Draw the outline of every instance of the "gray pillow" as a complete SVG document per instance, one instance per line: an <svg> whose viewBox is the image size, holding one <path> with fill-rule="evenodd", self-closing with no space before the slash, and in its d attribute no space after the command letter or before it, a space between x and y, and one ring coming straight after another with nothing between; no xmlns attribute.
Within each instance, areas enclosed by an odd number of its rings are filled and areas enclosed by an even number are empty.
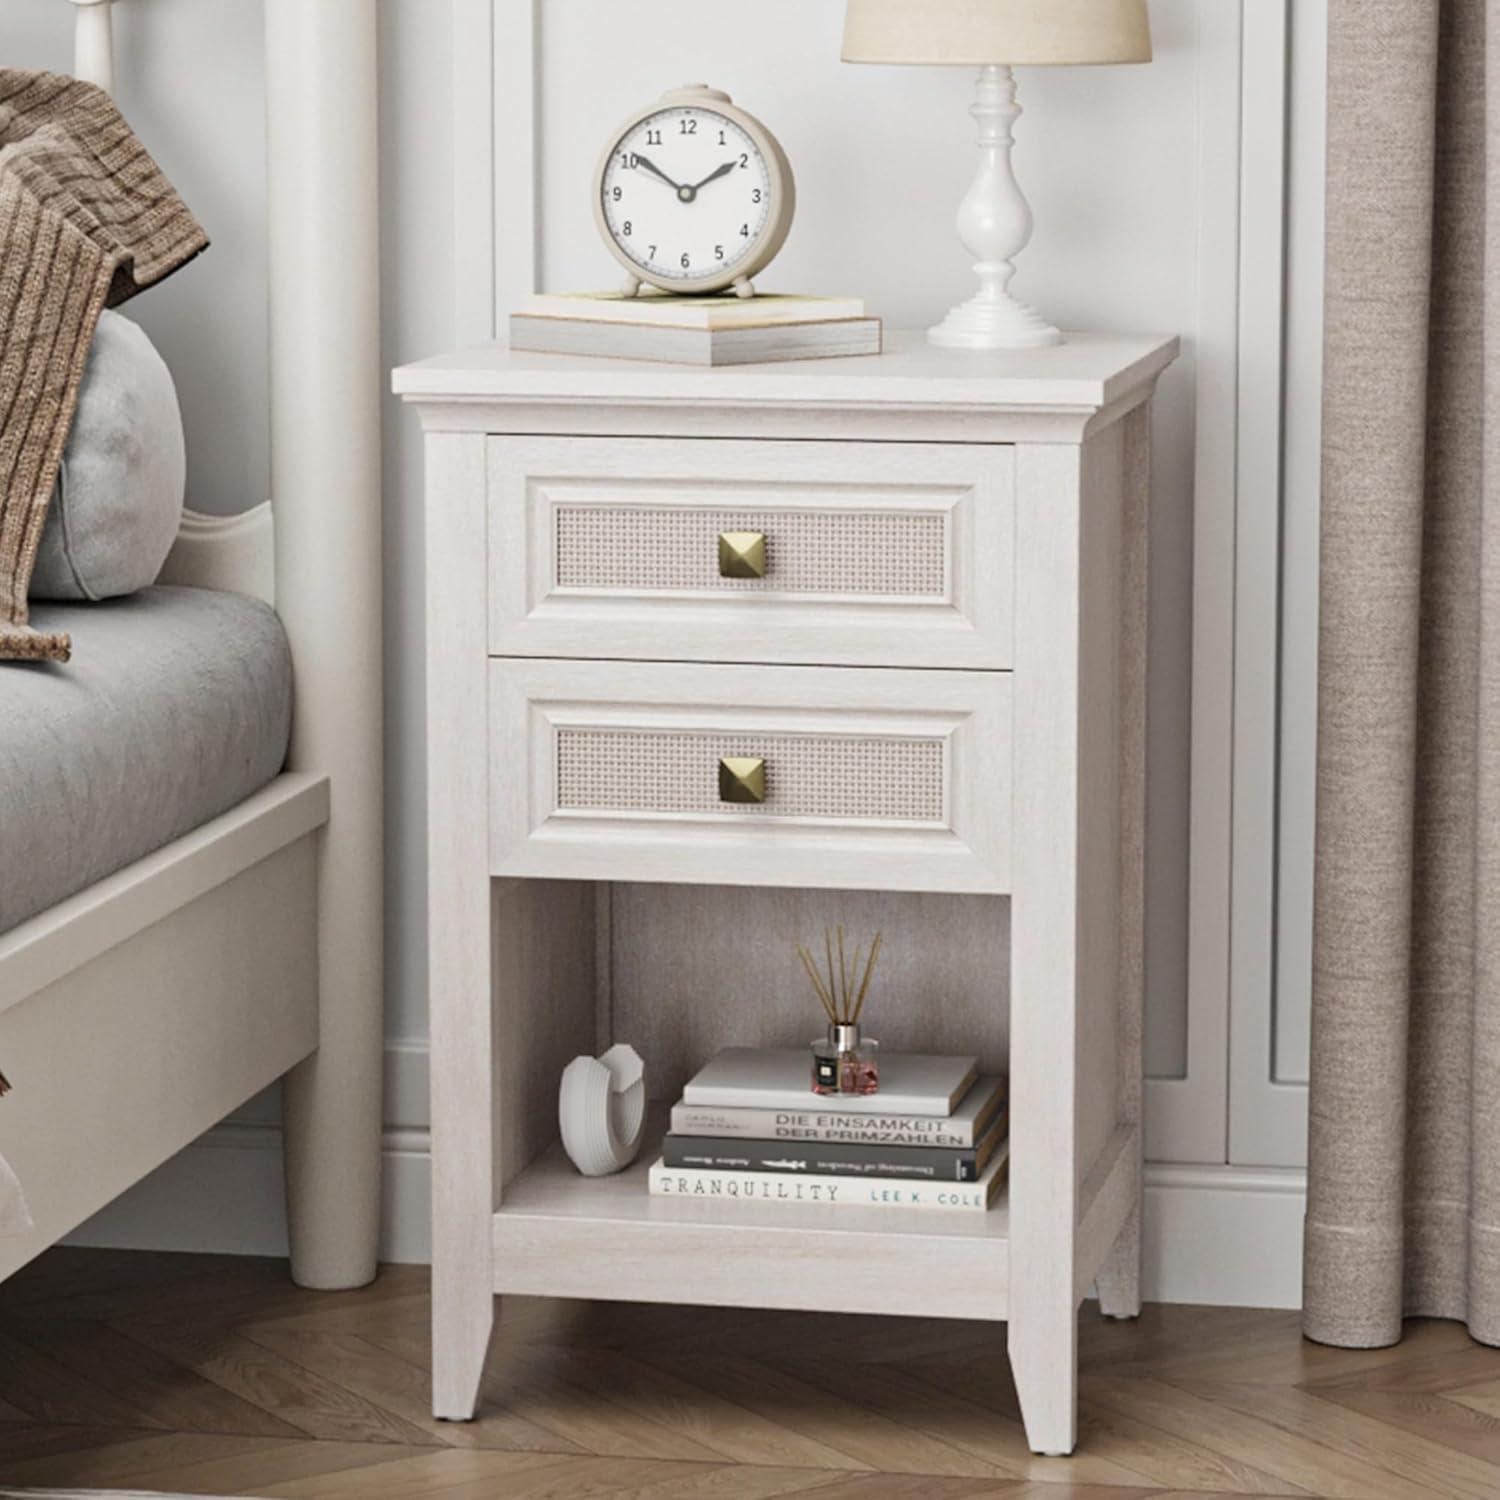
<svg viewBox="0 0 1500 1500"><path fill-rule="evenodd" d="M60 471L40 542L29 594L34 599L97 600L132 593L155 582L178 531L184 504L186 468L183 426L175 388L166 365L142 329L118 312L106 311L99 317Z"/></svg>

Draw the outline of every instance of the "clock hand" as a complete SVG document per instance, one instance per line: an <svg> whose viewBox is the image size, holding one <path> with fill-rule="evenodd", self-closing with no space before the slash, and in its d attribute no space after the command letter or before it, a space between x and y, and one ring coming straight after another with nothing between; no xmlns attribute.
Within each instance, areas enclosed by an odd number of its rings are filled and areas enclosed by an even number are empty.
<svg viewBox="0 0 1500 1500"><path fill-rule="evenodd" d="M671 187L676 191L681 192L681 185L675 182L663 172L649 159L636 153L636 162L639 168L643 168Z"/></svg>
<svg viewBox="0 0 1500 1500"><path fill-rule="evenodd" d="M727 174L735 169L737 162L732 160L723 164L699 182L693 185L695 193L709 183Z"/></svg>

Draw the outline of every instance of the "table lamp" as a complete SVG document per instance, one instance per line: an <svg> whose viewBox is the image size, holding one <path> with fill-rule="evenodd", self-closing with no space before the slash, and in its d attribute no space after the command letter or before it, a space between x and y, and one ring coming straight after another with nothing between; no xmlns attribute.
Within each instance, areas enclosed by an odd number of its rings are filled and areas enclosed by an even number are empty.
<svg viewBox="0 0 1500 1500"><path fill-rule="evenodd" d="M976 258L980 289L972 299L953 308L928 334L932 343L957 348L996 349L1038 347L1062 342L1062 333L1008 292L1016 257L1031 237L1032 214L1011 167L1012 125L1020 113L1012 67L1148 62L1152 57L1146 0L847 0L842 56L845 62L977 66L980 70L973 114L979 125L980 168L957 212L959 239Z"/></svg>

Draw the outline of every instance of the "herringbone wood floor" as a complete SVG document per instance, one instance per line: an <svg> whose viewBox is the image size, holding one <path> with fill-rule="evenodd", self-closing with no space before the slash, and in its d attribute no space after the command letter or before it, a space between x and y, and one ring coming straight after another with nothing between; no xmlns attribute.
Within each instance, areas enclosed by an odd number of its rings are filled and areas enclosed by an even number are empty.
<svg viewBox="0 0 1500 1500"><path fill-rule="evenodd" d="M1070 1461L1033 1459L1024 1444L998 1327L983 1324L506 1300L478 1422L440 1425L427 1415L427 1279L421 1268L392 1268L364 1292L320 1295L291 1288L280 1262L57 1249L0 1288L0 1482L354 1500L628 1497L734 1500L779 1496L1134 1500L1239 1495L1500 1497L1500 1352L1474 1345L1457 1325L1418 1322L1398 1348L1358 1353L1305 1345L1291 1313L1152 1306L1137 1324L1108 1324L1086 1306L1080 1326L1084 1374L1080 1453Z"/></svg>

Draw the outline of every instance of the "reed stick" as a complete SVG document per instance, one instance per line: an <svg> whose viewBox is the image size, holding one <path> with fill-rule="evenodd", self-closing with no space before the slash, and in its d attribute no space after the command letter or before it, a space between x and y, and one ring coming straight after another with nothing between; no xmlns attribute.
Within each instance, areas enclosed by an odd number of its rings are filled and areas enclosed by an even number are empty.
<svg viewBox="0 0 1500 1500"><path fill-rule="evenodd" d="M883 939L883 932L878 930L871 947L862 982L858 991L852 1017L852 1023L858 1022L871 981Z"/></svg>
<svg viewBox="0 0 1500 1500"><path fill-rule="evenodd" d="M849 995L849 981L845 958L844 935L842 924L837 926L837 942L841 983L840 996L840 1021L847 1021Z"/></svg>
<svg viewBox="0 0 1500 1500"><path fill-rule="evenodd" d="M797 950L811 981L817 996L831 1023L836 1023L834 1007L831 997L827 993L810 954L806 948L798 943Z"/></svg>
<svg viewBox="0 0 1500 1500"><path fill-rule="evenodd" d="M833 960L831 929L825 926L825 950L827 959L829 975L828 988L831 995L837 995L837 983Z"/></svg>
<svg viewBox="0 0 1500 1500"><path fill-rule="evenodd" d="M843 928L841 924L824 930L827 976L825 980L810 949L800 943L795 944L796 950L820 1003L832 1025L850 1025L858 1023L883 943L883 932L878 930L866 955L863 944L856 944L851 958L848 952Z"/></svg>

